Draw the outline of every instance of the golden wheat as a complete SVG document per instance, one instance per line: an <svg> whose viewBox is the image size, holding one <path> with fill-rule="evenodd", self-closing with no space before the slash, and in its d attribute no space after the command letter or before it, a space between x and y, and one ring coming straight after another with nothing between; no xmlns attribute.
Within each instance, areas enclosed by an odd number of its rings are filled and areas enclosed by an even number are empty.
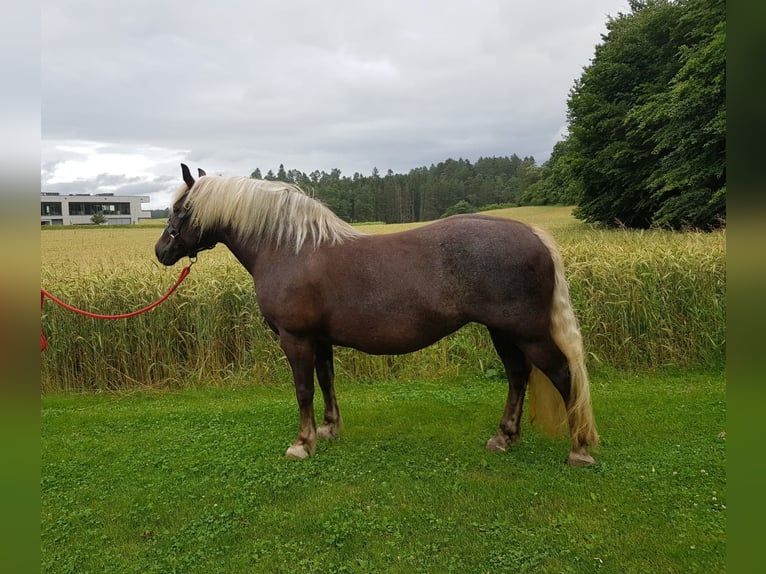
<svg viewBox="0 0 766 574"><path fill-rule="evenodd" d="M725 232L706 234L657 231L598 230L573 220L570 208L518 208L494 213L542 225L552 230L564 257L574 306L582 327L586 351L592 364L605 363L619 368L644 370L657 367L722 364L725 354ZM223 245L202 254L188 279L166 303L134 319L105 321L78 316L46 302L42 322L50 345L42 355L42 390L77 390L131 388L137 386L186 386L281 382L289 380L289 369L276 340L259 315L251 278ZM167 270L156 261L152 247L162 231L160 227L135 226L122 228L77 228L44 230L41 234L42 286L73 305L101 313L121 313L137 309L157 299L175 280L184 262ZM453 377L466 373L502 371L484 328L472 324L426 350L400 357L374 357L346 349L336 350L336 370L342 379ZM416 224L400 226L365 225L366 233L394 232Z"/></svg>

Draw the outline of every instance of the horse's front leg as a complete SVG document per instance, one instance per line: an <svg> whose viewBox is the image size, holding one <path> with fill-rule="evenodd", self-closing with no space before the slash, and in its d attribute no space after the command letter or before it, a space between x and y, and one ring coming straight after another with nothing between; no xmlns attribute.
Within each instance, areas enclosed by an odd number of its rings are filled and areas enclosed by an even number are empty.
<svg viewBox="0 0 766 574"><path fill-rule="evenodd" d="M340 431L342 425L342 421L336 399L334 387L334 377L333 354L332 344L326 343L318 343L316 347L315 360L315 368L318 380L324 399L324 418L323 423L318 429L318 437L321 439L329 439L336 438Z"/></svg>
<svg viewBox="0 0 766 574"><path fill-rule="evenodd" d="M296 337L286 333L280 333L280 340L281 346L290 364L294 380L297 401L300 411L300 428L297 440L286 450L286 457L294 459L304 459L315 454L317 434L313 408L315 347L313 342L308 339Z"/></svg>

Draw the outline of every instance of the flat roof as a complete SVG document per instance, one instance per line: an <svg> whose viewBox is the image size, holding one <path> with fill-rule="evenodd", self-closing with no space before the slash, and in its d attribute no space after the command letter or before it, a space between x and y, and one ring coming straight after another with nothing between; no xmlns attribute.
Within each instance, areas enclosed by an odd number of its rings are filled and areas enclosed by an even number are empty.
<svg viewBox="0 0 766 574"><path fill-rule="evenodd" d="M85 194L73 193L63 195L57 192L41 192L40 197L42 199L75 197L79 199L85 199L87 198L99 200L121 200L132 199L146 202L150 201L149 196L127 195L115 195L112 193Z"/></svg>

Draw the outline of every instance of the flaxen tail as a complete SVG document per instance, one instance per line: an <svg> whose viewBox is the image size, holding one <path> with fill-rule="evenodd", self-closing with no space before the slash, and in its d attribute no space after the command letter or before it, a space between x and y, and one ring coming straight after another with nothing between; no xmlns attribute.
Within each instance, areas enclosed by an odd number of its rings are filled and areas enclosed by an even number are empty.
<svg viewBox="0 0 766 574"><path fill-rule="evenodd" d="M567 358L571 379L570 403L567 409L560 394L551 382L540 370L533 366L528 387L529 401L529 413L532 423L551 434L558 434L569 430L574 444L580 446L596 446L599 440L592 409L588 375L586 367L581 334L571 303L568 286L564 272L563 260L554 240L548 232L535 226L531 226L533 231L549 251L553 261L555 273L555 282L551 315L551 332L553 340Z"/></svg>

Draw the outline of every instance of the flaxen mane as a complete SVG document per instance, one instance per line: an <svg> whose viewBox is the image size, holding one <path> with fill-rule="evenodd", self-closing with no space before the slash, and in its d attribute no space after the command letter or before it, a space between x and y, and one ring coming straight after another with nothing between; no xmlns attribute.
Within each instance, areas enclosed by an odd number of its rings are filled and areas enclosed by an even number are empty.
<svg viewBox="0 0 766 574"><path fill-rule="evenodd" d="M241 240L257 244L269 244L275 247L293 248L297 253L308 240L314 246L339 243L363 234L341 219L319 201L311 197L298 187L288 183L239 177L203 176L198 179L186 198L185 205L191 210L195 225L203 232L208 228L229 227L235 230ZM182 198L187 189L184 185L177 193L173 203Z"/></svg>

